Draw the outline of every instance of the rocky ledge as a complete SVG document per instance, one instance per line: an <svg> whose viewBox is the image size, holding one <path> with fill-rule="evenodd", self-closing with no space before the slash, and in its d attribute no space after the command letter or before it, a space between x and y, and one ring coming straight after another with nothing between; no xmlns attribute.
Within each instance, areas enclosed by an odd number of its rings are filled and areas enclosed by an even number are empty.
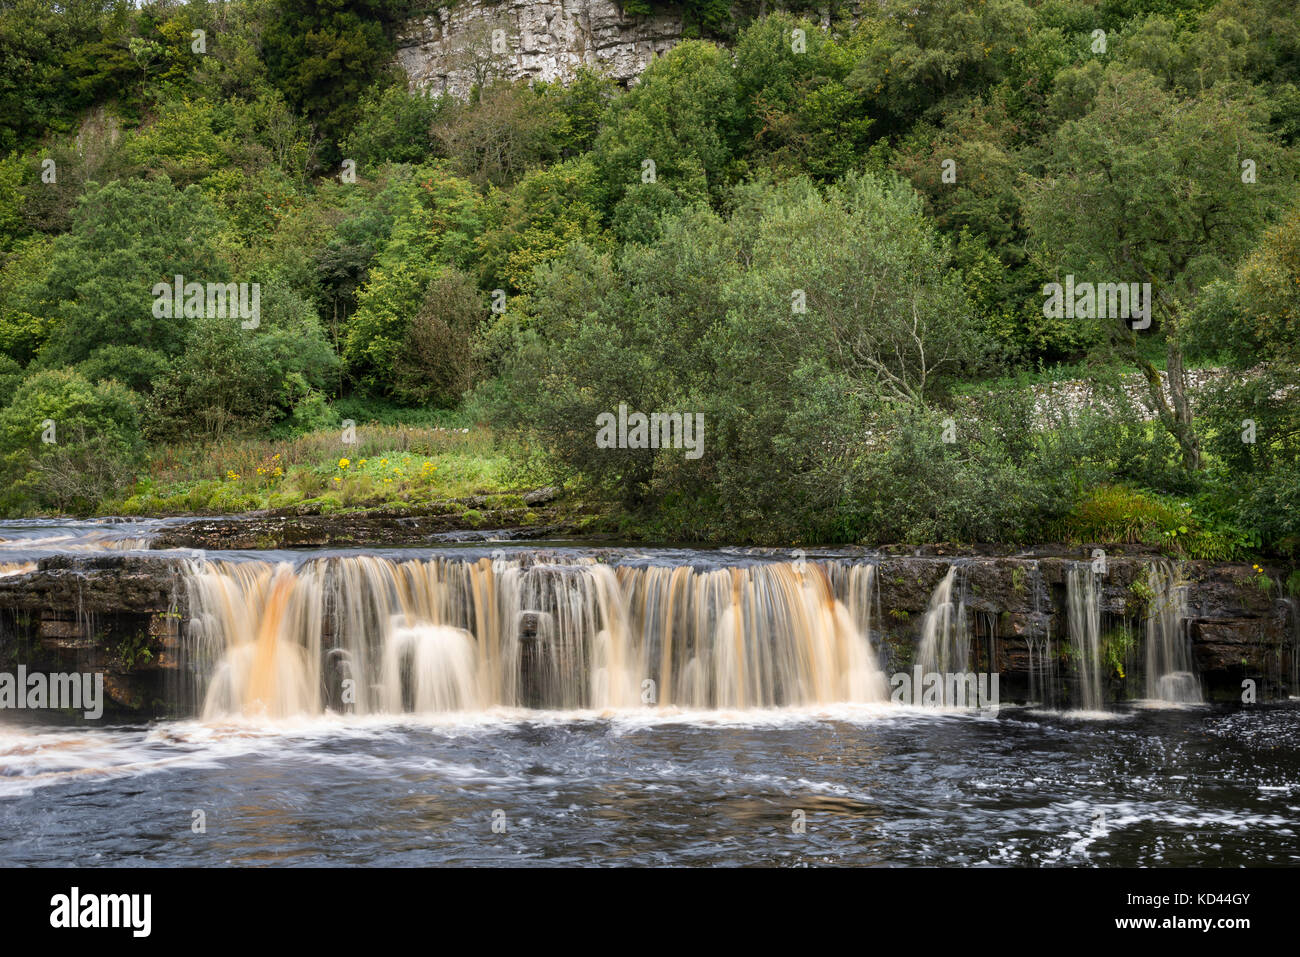
<svg viewBox="0 0 1300 957"><path fill-rule="evenodd" d="M371 546L376 547L414 546L487 539L528 540L573 534L581 507L561 507L557 490L548 486L519 494L479 495L421 505L392 505L347 512L324 512L311 508L297 508L248 513L242 516L198 519L164 528L151 543L154 549L251 550Z"/></svg>
<svg viewBox="0 0 1300 957"><path fill-rule="evenodd" d="M178 678L180 642L188 616L183 584L184 558L173 555L64 555L40 559L31 570L0 577L0 671L11 671L20 663L35 671L103 671L111 702L120 714L135 716L163 713L168 706L168 680ZM1087 554L1069 555L874 555L879 601L872 625L889 673L912 668L930 597L953 563L958 564L971 637L972 669L1000 673L1003 701L1023 700L1029 691L1031 666L1041 667L1048 637L1062 683L1068 686L1073 652L1068 636L1067 575ZM1187 589L1186 629L1197 667L1211 695L1222 700L1240 700L1244 680L1255 681L1261 701L1300 695L1295 679L1300 648L1300 601L1260 586L1264 579L1249 564L1190 562L1177 566ZM1098 597L1111 664L1104 665L1109 700L1141 697L1144 691L1125 670L1138 656L1151 593L1146 584L1150 555L1112 555L1098 584ZM617 563L629 554L619 549L593 549L599 559ZM1271 582L1286 581L1290 569L1265 568ZM210 548L215 538L200 539Z"/></svg>

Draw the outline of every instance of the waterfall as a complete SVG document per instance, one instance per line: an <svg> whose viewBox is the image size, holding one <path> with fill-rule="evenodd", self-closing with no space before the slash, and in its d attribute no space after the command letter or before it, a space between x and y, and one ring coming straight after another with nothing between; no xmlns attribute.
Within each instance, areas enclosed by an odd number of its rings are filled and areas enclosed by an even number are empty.
<svg viewBox="0 0 1300 957"><path fill-rule="evenodd" d="M1058 664L1052 647L1051 616L1043 610L1051 603L1039 562L1032 563L1032 591L1034 622L1044 621L1044 630L1040 640L1032 635L1025 637L1028 656L1027 668L1029 684L1029 700L1048 707L1054 706L1056 699Z"/></svg>
<svg viewBox="0 0 1300 957"><path fill-rule="evenodd" d="M1300 604L1293 598L1286 598L1291 629L1290 668L1290 685L1288 689L1289 696L1293 699L1300 699Z"/></svg>
<svg viewBox="0 0 1300 957"><path fill-rule="evenodd" d="M1103 709L1101 646L1101 616L1096 574L1089 562L1072 564L1067 572L1068 631L1076 653L1080 709L1087 711L1098 711Z"/></svg>
<svg viewBox="0 0 1300 957"><path fill-rule="evenodd" d="M260 561L188 563L184 577L190 612L187 651L195 701L206 719L228 714L293 715L331 710L361 714L480 710L497 706L584 709L659 707L740 709L889 700L887 686L872 646L869 630L876 596L873 566L866 564L775 563L710 569L600 564L589 558L460 559L439 557L398 561L373 555L314 559L298 565Z"/></svg>
<svg viewBox="0 0 1300 957"><path fill-rule="evenodd" d="M923 672L943 674L965 673L970 671L970 644L966 610L958 578L958 566L950 565L948 571L933 592L922 623L921 640L918 650L917 661Z"/></svg>
<svg viewBox="0 0 1300 957"><path fill-rule="evenodd" d="M1148 567L1148 584L1151 594L1148 607L1146 629L1146 696L1151 699L1174 703L1200 703L1204 701L1199 679L1192 658L1189 639L1185 632L1184 624L1188 617L1185 585L1179 581L1177 571L1169 560L1161 560Z"/></svg>

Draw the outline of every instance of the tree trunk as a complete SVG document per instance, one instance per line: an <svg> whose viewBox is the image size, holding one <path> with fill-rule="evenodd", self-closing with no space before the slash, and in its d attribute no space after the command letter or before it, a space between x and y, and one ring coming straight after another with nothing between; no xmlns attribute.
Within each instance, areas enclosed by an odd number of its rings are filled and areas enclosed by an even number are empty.
<svg viewBox="0 0 1300 957"><path fill-rule="evenodd" d="M1190 472L1199 470L1201 463L1199 440L1194 429L1192 408L1187 393L1187 384L1181 340L1179 318L1174 305L1164 301L1167 369L1163 377L1153 364L1138 354L1135 335L1130 331L1128 339L1134 360L1147 382L1157 415L1162 424L1178 443L1184 469Z"/></svg>

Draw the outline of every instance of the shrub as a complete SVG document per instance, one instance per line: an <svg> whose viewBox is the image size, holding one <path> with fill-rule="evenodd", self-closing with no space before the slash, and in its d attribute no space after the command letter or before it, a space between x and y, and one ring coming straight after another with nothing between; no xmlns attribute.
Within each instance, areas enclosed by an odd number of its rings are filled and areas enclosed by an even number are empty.
<svg viewBox="0 0 1300 957"><path fill-rule="evenodd" d="M59 511L92 509L101 498L128 484L133 471L142 459L138 398L118 382L104 381L93 384L72 370L49 370L30 377L19 386L10 405L0 413L0 478L7 487L0 498L0 503L8 512L53 509Z"/></svg>

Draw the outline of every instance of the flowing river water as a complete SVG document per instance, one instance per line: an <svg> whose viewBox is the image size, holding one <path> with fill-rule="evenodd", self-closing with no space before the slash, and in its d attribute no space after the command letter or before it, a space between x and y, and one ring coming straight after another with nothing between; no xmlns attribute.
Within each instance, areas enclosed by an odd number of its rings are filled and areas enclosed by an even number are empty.
<svg viewBox="0 0 1300 957"><path fill-rule="evenodd" d="M574 550L502 553L238 553L176 558L191 615L177 700L187 717L136 725L68 724L23 712L0 715L0 865L530 864L1295 866L1300 860L1300 709L1294 701L1238 707L1204 704L1181 692L1162 708L1132 704L1074 712L1007 703L996 709L932 708L892 703L875 634L872 566L847 562L739 563L692 552L652 550L613 569ZM0 562L17 574L47 553L147 548L147 526L18 523L0 528ZM922 628L921 658L948 661L957 601L951 574L940 586Z"/></svg>

